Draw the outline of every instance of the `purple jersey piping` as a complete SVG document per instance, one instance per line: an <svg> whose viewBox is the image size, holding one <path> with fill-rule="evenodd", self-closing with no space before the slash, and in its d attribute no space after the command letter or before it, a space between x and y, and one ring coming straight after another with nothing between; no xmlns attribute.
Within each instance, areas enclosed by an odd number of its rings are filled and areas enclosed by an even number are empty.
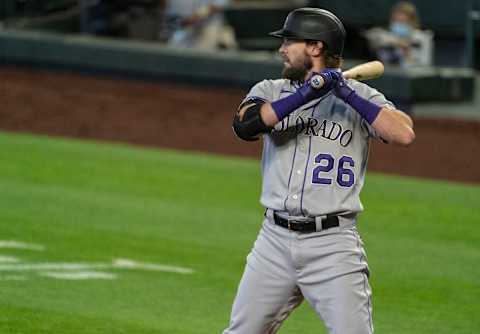
<svg viewBox="0 0 480 334"><path fill-rule="evenodd" d="M305 216L303 208L303 199L305 184L307 172L309 161L311 150L312 138L310 135L309 140L309 147L308 152L307 159L304 172L304 177L301 194L300 205L300 210L302 214L302 216Z"/></svg>
<svg viewBox="0 0 480 334"><path fill-rule="evenodd" d="M295 139L295 147L294 154L292 160L291 168L288 181L287 191L287 195L284 201L284 207L285 211L287 211L286 202L287 202L290 191L290 185L292 173L293 173L294 165L296 154L298 142L298 136L296 136Z"/></svg>
<svg viewBox="0 0 480 334"><path fill-rule="evenodd" d="M305 184L309 162L310 155L311 151L312 142L312 138L313 137L309 136L309 147L308 152L307 159L304 172L304 178L302 186L301 196L300 203L300 210L303 216L305 216L305 214L303 208L303 199ZM322 97L320 101L311 107L312 109L311 117L313 118L315 112L315 108L322 100L326 98L329 94L328 94L323 97Z"/></svg>
<svg viewBox="0 0 480 334"><path fill-rule="evenodd" d="M311 149L311 135L309 138L309 146L306 165L305 166L304 177L301 194L300 205L300 210L303 216L305 215L303 209L303 197L306 178ZM289 191L291 178L293 172L293 168L297 149L298 139L298 133L295 139L296 139L295 146L295 150L292 162L292 165L289 177L287 193L287 195L284 201L284 205L285 211L287 211L286 204L288 197L290 193ZM307 110L312 107L312 111L311 116L312 118L315 112L315 107L319 105L324 99L330 95L330 92L325 95L321 97L319 101L310 107L304 110Z"/></svg>

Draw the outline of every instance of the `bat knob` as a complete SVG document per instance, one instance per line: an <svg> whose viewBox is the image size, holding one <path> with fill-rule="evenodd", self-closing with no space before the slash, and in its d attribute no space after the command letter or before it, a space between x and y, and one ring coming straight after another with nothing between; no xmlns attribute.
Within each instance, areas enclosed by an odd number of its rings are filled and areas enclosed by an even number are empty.
<svg viewBox="0 0 480 334"><path fill-rule="evenodd" d="M311 86L315 89L319 89L323 87L324 83L324 79L319 75L315 75L311 78L310 82Z"/></svg>

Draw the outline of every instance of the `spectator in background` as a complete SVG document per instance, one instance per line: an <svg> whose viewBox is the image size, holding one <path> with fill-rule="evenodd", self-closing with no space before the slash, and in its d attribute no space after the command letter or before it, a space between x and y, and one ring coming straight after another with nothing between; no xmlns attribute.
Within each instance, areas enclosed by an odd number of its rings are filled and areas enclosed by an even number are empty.
<svg viewBox="0 0 480 334"><path fill-rule="evenodd" d="M81 0L82 6L82 32L97 35L148 40L158 40L158 28L164 4L164 0Z"/></svg>
<svg viewBox="0 0 480 334"><path fill-rule="evenodd" d="M230 4L230 0L167 0L165 10L165 22L162 35L168 45L178 47L188 47L208 50L222 48L231 48L235 47L235 43L232 30L225 24L223 14L224 9Z"/></svg>
<svg viewBox="0 0 480 334"><path fill-rule="evenodd" d="M433 46L433 33L430 31L423 31L419 29L420 27L419 19L416 8L412 3L405 1L401 1L392 8L390 19L390 25L388 30L376 27L366 31L365 36L369 42L369 46L379 59L386 63L393 64L397 64L404 67L411 66L429 66L432 64Z"/></svg>

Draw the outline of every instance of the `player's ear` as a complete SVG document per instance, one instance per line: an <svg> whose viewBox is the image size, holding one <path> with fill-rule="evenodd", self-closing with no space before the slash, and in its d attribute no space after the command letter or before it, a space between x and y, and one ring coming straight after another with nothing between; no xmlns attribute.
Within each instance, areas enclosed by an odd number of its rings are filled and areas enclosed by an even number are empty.
<svg viewBox="0 0 480 334"><path fill-rule="evenodd" d="M309 50L311 56L315 57L319 57L323 52L324 45L322 41L308 41L307 44L307 46Z"/></svg>

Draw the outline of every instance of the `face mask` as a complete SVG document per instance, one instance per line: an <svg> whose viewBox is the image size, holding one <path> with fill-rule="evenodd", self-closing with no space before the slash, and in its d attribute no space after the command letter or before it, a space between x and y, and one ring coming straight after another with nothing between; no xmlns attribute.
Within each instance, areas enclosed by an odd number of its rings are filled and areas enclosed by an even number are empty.
<svg viewBox="0 0 480 334"><path fill-rule="evenodd" d="M404 23L397 22L393 22L390 26L390 31L395 35L402 38L407 38L411 36L412 32L412 28L408 25Z"/></svg>

